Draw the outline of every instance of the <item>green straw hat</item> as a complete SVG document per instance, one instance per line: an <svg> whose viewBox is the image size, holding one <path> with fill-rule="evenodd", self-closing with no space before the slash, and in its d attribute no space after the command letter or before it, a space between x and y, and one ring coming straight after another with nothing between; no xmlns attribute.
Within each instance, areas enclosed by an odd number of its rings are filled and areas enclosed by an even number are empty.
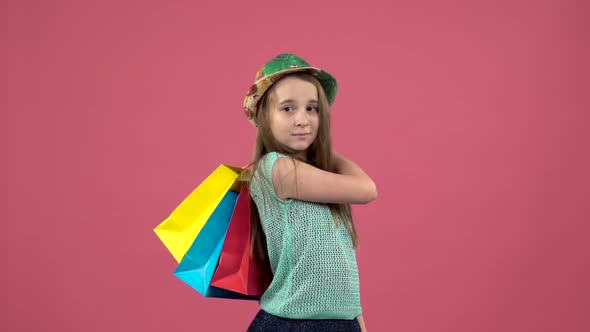
<svg viewBox="0 0 590 332"><path fill-rule="evenodd" d="M273 84L286 75L297 72L306 72L316 77L322 86L330 105L334 102L338 88L336 79L329 73L321 69L311 66L303 59L293 54L285 53L277 56L260 68L256 74L254 83L248 90L244 103L244 111L247 118L256 126L255 120L260 100L263 95Z"/></svg>

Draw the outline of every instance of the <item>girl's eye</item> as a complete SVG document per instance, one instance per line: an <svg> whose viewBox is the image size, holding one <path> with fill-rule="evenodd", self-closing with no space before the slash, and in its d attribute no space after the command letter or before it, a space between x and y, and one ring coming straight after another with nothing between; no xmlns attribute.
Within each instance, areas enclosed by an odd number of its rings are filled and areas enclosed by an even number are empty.
<svg viewBox="0 0 590 332"><path fill-rule="evenodd" d="M293 109L292 107L288 106L284 107L283 106L282 110L288 112L292 111Z"/></svg>
<svg viewBox="0 0 590 332"><path fill-rule="evenodd" d="M310 106L306 109L309 111L318 112L319 110L320 109L316 106Z"/></svg>

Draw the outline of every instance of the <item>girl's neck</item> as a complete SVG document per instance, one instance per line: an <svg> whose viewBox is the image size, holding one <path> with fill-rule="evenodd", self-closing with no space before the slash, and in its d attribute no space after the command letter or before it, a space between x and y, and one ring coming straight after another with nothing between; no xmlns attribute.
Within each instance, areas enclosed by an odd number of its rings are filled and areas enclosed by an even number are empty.
<svg viewBox="0 0 590 332"><path fill-rule="evenodd" d="M307 160L307 155L306 151L302 151L293 155L293 156L302 161L306 162Z"/></svg>

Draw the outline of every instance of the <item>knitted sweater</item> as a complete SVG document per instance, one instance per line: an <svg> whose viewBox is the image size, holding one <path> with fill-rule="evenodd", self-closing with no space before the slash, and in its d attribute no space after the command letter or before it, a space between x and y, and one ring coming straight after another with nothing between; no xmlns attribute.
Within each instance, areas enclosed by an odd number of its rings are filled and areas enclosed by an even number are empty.
<svg viewBox="0 0 590 332"><path fill-rule="evenodd" d="M272 181L272 169L277 159L287 156L272 151L262 158L253 177L251 185L251 194L259 212L263 229L266 236L270 264L274 275L272 282L260 300L261 309L280 317L295 319L353 319L361 314L358 271L355 252L349 235L343 224L336 225L328 206L324 204L292 199L282 200L276 194Z"/></svg>

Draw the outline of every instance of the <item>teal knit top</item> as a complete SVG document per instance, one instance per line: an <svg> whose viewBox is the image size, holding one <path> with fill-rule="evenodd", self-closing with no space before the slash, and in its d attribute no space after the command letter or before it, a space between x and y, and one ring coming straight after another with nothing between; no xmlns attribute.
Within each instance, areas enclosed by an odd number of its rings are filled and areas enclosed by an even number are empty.
<svg viewBox="0 0 590 332"><path fill-rule="evenodd" d="M260 302L261 309L276 316L293 319L353 319L362 313L360 302L358 270L355 252L349 235L343 224L336 225L328 206L324 204L292 199L282 201L276 194L272 181L272 169L277 159L286 156L272 151L262 158L252 179L250 191L259 212L263 229L266 236L270 264L274 277L269 287L261 297Z"/></svg>

